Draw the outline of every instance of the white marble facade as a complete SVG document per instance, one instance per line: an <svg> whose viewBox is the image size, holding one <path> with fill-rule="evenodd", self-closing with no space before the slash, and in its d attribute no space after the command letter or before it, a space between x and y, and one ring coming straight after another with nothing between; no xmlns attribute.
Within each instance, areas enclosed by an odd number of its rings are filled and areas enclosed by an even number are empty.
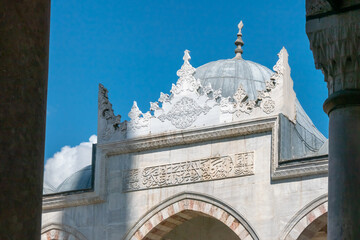
<svg viewBox="0 0 360 240"><path fill-rule="evenodd" d="M185 51L183 65L177 73L179 80L173 85L170 93L160 93L159 100L151 103L149 111L142 112L135 102L129 114L130 121L121 121L121 117L115 115L108 97L108 90L100 84L99 91L98 143L96 147L96 154L93 190L51 195L43 197L42 239L85 239L89 240L170 239L202 239L324 239L327 213L327 140L318 132L297 101L291 77L287 51L284 47L278 54L279 58L272 71L258 64L241 59L223 60L197 68L210 74L212 68L225 64L245 71L242 79L249 77L237 85L237 90L228 97L223 92L231 93L231 89L216 88L209 84L203 86L204 80L197 78L196 68L191 66L189 51ZM211 230L215 233L205 237ZM205 234L199 235L199 228ZM289 124L284 125L284 118Z"/></svg>

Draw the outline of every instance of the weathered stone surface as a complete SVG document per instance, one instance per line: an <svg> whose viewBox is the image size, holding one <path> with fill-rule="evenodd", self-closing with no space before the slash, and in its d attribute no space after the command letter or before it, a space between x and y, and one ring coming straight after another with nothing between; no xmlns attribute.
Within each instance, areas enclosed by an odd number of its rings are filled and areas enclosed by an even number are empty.
<svg viewBox="0 0 360 240"><path fill-rule="evenodd" d="M1 2L0 13L0 110L0 149L1 154L0 175L0 188L2 193L0 199L0 239L40 239L41 206L44 146L45 135L46 103L48 68L48 60L50 13L50 0L28 0L18 1L6 0Z"/></svg>

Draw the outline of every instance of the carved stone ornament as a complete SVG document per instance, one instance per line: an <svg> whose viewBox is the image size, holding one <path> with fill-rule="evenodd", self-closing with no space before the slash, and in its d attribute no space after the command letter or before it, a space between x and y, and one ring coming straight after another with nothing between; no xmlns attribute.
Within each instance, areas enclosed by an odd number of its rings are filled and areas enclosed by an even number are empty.
<svg viewBox="0 0 360 240"><path fill-rule="evenodd" d="M128 125L130 126L132 130L138 129L144 127L148 127L150 122L151 116L150 112L148 112L144 114L140 111L137 105L137 103L135 100L132 107L128 115L130 118L131 119Z"/></svg>
<svg viewBox="0 0 360 240"><path fill-rule="evenodd" d="M326 0L307 0L306 3L306 15L309 16L318 14L326 12L331 10L332 9L330 3Z"/></svg>
<svg viewBox="0 0 360 240"><path fill-rule="evenodd" d="M169 100L169 95L167 94L165 94L161 92L160 94L160 98L157 100L162 103L164 102L168 102Z"/></svg>
<svg viewBox="0 0 360 240"><path fill-rule="evenodd" d="M176 127L180 129L184 129L192 125L195 121L197 117L201 114L206 114L210 109L210 107L206 106L202 107L197 104L193 99L187 97L183 97L181 100L176 103L175 104L171 110L166 114L161 115L157 118L163 122L166 120L169 120Z"/></svg>
<svg viewBox="0 0 360 240"><path fill-rule="evenodd" d="M248 152L244 153L240 153L217 157L212 157L204 159L168 164L136 169L131 169L123 171L123 191L132 191L169 186L199 182L250 175L254 174L254 152Z"/></svg>
<svg viewBox="0 0 360 240"><path fill-rule="evenodd" d="M220 109L222 113L234 113L238 116L244 113L249 114L256 108L260 108L264 113L268 114L272 113L275 109L275 101L271 99L271 91L276 88L277 84L283 81L284 71L283 60L285 51L285 48L282 48L278 55L279 59L273 69L275 72L265 84L266 88L262 91L258 91L257 99L253 100L250 100L247 94L242 85L239 86L233 97L221 98L220 103Z"/></svg>
<svg viewBox="0 0 360 240"><path fill-rule="evenodd" d="M205 103L210 100L214 100L212 105L216 104L215 100L221 97L221 90L215 91L212 88L210 84L203 88L200 81L193 76L196 70L189 62L191 58L188 50L185 50L183 58L184 62L180 70L176 71L179 78L177 83L172 85L171 96L167 94L161 93L159 100L162 104L167 103L167 107L157 108L152 103L151 110L161 110L161 114L158 115L158 118L161 122L170 121L172 125L179 129L184 129L191 126L201 114L207 115L211 108ZM198 99L201 96L205 98L205 102L199 104Z"/></svg>
<svg viewBox="0 0 360 240"><path fill-rule="evenodd" d="M185 91L195 92L201 85L199 80L195 79L194 74L196 70L189 62L191 58L189 52L189 50L185 50L183 60L184 60L184 64L182 65L181 69L177 71L177 76L179 76L179 78L175 86L173 83L171 90L171 93L176 94L178 94Z"/></svg>
<svg viewBox="0 0 360 240"><path fill-rule="evenodd" d="M285 67L283 64L284 55L286 51L287 50L283 47L278 54L277 53L279 59L278 60L274 66L273 68L274 72L269 81L266 82L266 89L269 90L274 89L276 85L277 82L282 81L284 74Z"/></svg>
<svg viewBox="0 0 360 240"><path fill-rule="evenodd" d="M312 20L307 22L307 32L310 42L310 47L313 53L316 68L322 70L327 83L329 95L341 90L354 89L359 89L360 83L360 15L360 11L355 11L343 16L340 15L339 18L331 17L327 20Z"/></svg>
<svg viewBox="0 0 360 240"><path fill-rule="evenodd" d="M150 102L150 110L153 111L160 109L159 104L158 102Z"/></svg>
<svg viewBox="0 0 360 240"><path fill-rule="evenodd" d="M120 123L121 119L120 115L115 116L112 108L112 104L109 102L108 95L108 90L101 84L99 84L98 101L98 108L100 117L106 120L106 125L105 129L101 134L100 138L104 140L107 140L111 138L111 136L116 132L114 131L123 130L125 129L125 125Z"/></svg>
<svg viewBox="0 0 360 240"><path fill-rule="evenodd" d="M277 87L277 81L281 80L284 71L280 59L274 67L275 72L273 76L265 83L266 87L263 91L259 91L256 100L250 100L244 88L240 85L233 97L222 97L221 89L214 90L210 83L206 86L202 86L200 80L194 77L196 69L188 62L191 58L188 50L184 50L184 63L177 72L179 79L172 87L170 95L161 92L157 102L150 102L150 111L142 114L135 101L128 115L131 118L129 122L120 123L120 116L114 116L113 111L107 97L107 90L100 85L99 96L99 109L103 118L107 120L105 130L101 130L99 134L105 140L109 140L116 132L119 127L121 130L126 129L125 134L121 135L117 140L151 134L157 134L168 130L179 129L185 129L191 127L210 125L232 121L234 116L239 117L244 114L249 115L255 109L261 110L266 114L272 113L275 109L275 102L271 97L271 91ZM204 115L210 116L208 118L204 117L200 119ZM172 125L167 125L167 121ZM282 56L280 51L279 58Z"/></svg>
<svg viewBox="0 0 360 240"><path fill-rule="evenodd" d="M264 112L268 114L274 111L275 107L275 102L273 100L269 99L268 99L264 101L262 105L262 108Z"/></svg>
<svg viewBox="0 0 360 240"><path fill-rule="evenodd" d="M229 98L221 98L220 105L220 109L222 113L233 113L235 112L237 116L240 116L242 113L249 114L256 108L259 107L263 110L264 113L268 114L272 113L275 109L275 101L271 99L270 91L276 87L276 83L273 79L266 82L266 89L263 91L258 91L258 95L256 100L249 100L248 96L246 92L241 85L239 87L232 98L228 97ZM274 73L277 74L279 73Z"/></svg>

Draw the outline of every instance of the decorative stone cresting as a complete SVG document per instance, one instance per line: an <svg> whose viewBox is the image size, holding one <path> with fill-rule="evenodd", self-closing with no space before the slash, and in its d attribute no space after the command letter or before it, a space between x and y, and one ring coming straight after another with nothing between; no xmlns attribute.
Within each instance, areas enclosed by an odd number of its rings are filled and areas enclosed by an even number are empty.
<svg viewBox="0 0 360 240"><path fill-rule="evenodd" d="M284 72L284 64L283 66L284 58L284 54L287 54L284 46L278 54L279 59L274 67L273 66L274 73L268 81L266 81L266 88L262 91L258 91L258 95L256 100L250 100L247 93L241 84L233 97L221 98L220 103L220 108L222 113L234 113L237 115L246 114L250 114L255 108L260 107L264 113L268 114L272 113L275 109L275 101L272 99L271 92L279 83L279 82L283 82Z"/></svg>
<svg viewBox="0 0 360 240"><path fill-rule="evenodd" d="M309 240L321 229L327 224L327 222L328 202L325 202L320 205L312 210L307 214L299 221L296 224L287 235L284 239L285 240Z"/></svg>
<svg viewBox="0 0 360 240"><path fill-rule="evenodd" d="M119 115L115 115L110 102L108 98L108 90L101 84L99 84L98 101L98 122L101 119L105 120L104 128L98 136L99 137L99 141L104 140L108 140L118 131L122 131L126 130L126 122L121 123L121 116Z"/></svg>
<svg viewBox="0 0 360 240"><path fill-rule="evenodd" d="M192 127L199 127L210 126L247 119L252 112L257 117L265 116L279 110L281 105L275 102L283 95L279 94L278 85L282 86L284 79L284 62L287 62L287 54L284 47L279 54L279 59L274 67L275 72L269 80L265 82L265 90L259 91L256 100L251 100L241 84L233 97L222 97L221 89L214 90L210 83L206 86L202 86L200 80L194 77L196 70L189 62L191 58L188 50L185 50L183 59L184 63L177 72L179 78L176 84L172 84L171 95L160 92L160 96L157 102L150 102L150 111L143 113L138 107L135 101L129 113L130 121L121 123L119 115L115 116L107 95L108 91L100 84L99 91L99 117L98 136L100 136L99 143L116 141L149 135L160 134L169 131L183 130Z"/></svg>
<svg viewBox="0 0 360 240"><path fill-rule="evenodd" d="M151 116L150 112L143 114L138 107L136 101L134 101L132 108L128 115L129 116L131 120L128 124L129 127L133 130L135 130L144 127L148 127L149 125L150 120Z"/></svg>
<svg viewBox="0 0 360 240"><path fill-rule="evenodd" d="M179 94L185 91L195 92L201 85L199 80L195 79L194 75L196 70L189 62L191 58L189 53L190 51L189 50L185 50L183 60L184 60L184 64L182 65L181 69L177 71L177 76L179 76L179 78L176 84L172 84L171 93L174 94Z"/></svg>
<svg viewBox="0 0 360 240"><path fill-rule="evenodd" d="M192 199L184 199L170 205L159 211L144 223L134 234L130 239L133 240L156 240L160 239L176 227L196 216L201 216L201 215L214 218L225 224L227 226L242 240L249 240L253 239L252 237L242 224L229 213L218 207L206 202Z"/></svg>

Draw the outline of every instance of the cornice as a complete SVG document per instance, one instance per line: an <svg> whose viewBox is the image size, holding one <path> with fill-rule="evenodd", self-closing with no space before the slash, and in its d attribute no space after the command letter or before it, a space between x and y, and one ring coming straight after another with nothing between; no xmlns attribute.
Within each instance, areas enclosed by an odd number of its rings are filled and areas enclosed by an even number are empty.
<svg viewBox="0 0 360 240"><path fill-rule="evenodd" d="M87 192L68 194L60 194L49 196L44 196L43 199L42 208L45 213L47 211L45 210L50 210L59 209L77 206L83 205L87 205L100 203L105 201L94 191L92 192Z"/></svg>
<svg viewBox="0 0 360 240"><path fill-rule="evenodd" d="M328 172L328 155L324 155L320 156L316 156L298 159L293 159L288 163L283 163L278 166L272 174L272 180L279 180L284 179L301 177L314 175L327 174Z"/></svg>
<svg viewBox="0 0 360 240"><path fill-rule="evenodd" d="M199 128L194 130L187 130L142 137L110 143L98 144L98 147L109 156L113 155L150 150L174 146L190 144L207 141L215 140L232 137L241 136L264 132L271 131L278 120L277 115L272 117L255 119L251 121L241 122L236 123L224 124L212 127Z"/></svg>

